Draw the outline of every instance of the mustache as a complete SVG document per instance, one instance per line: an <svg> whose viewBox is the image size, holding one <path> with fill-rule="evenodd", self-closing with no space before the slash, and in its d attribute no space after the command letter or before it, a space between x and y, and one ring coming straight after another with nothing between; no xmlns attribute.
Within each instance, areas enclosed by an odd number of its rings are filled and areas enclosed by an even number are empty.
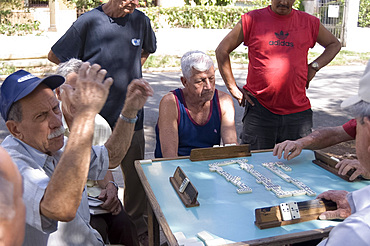
<svg viewBox="0 0 370 246"><path fill-rule="evenodd" d="M56 137L60 137L59 136L64 134L65 132L65 128L62 126L60 126L60 127L48 135L48 140L52 139Z"/></svg>
<svg viewBox="0 0 370 246"><path fill-rule="evenodd" d="M280 7L289 8L289 6L281 4L278 4L277 7Z"/></svg>

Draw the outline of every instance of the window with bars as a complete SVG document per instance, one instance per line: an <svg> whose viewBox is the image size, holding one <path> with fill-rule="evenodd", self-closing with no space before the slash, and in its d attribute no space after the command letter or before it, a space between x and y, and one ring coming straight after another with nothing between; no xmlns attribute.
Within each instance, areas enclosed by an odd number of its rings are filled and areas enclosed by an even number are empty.
<svg viewBox="0 0 370 246"><path fill-rule="evenodd" d="M49 5L49 0L27 0L29 1L25 1L25 5L28 7L48 7Z"/></svg>

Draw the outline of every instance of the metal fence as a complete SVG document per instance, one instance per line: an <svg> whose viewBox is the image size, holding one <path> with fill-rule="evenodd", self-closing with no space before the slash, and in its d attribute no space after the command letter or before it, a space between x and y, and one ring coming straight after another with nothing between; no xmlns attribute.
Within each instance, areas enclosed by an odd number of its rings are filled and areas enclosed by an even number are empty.
<svg viewBox="0 0 370 246"><path fill-rule="evenodd" d="M346 10L345 1L332 1L324 0L319 2L318 7L317 16L320 20L324 27L326 28L335 36L342 42L342 46L345 42L345 32L344 34L345 26L345 18Z"/></svg>
<svg viewBox="0 0 370 246"><path fill-rule="evenodd" d="M49 0L28 0L24 1L26 7L48 7L49 5Z"/></svg>

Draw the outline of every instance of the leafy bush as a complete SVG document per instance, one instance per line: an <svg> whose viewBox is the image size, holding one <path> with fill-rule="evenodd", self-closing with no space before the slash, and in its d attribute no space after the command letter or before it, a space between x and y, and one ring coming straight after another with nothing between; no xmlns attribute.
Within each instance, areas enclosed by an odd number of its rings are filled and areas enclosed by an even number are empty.
<svg viewBox="0 0 370 246"><path fill-rule="evenodd" d="M0 0L0 34L3 35L9 35L7 36L16 35L22 36L24 35L33 33L35 31L39 30L40 22L38 21L26 20L26 22L21 24L17 24L11 23L10 18L11 20L12 14L12 9L22 9L23 7L23 1L17 0Z"/></svg>
<svg viewBox="0 0 370 246"><path fill-rule="evenodd" d="M370 27L370 14L369 16L370 10L370 0L360 0L359 17L358 25L361 27Z"/></svg>
<svg viewBox="0 0 370 246"><path fill-rule="evenodd" d="M193 7L187 6L183 7L160 8L156 7L139 9L142 11L149 17L155 29L163 27L164 21L169 27L176 28L199 28L216 29L231 28L241 19L241 15L257 7L226 7L214 6L210 7L202 6L197 6Z"/></svg>
<svg viewBox="0 0 370 246"><path fill-rule="evenodd" d="M9 22L0 24L0 34L6 35L9 36L15 36L15 35L19 36L23 36L25 35L34 33L34 32L39 30L40 23L39 21L35 21L27 20L27 23L18 24L14 24L14 25Z"/></svg>
<svg viewBox="0 0 370 246"><path fill-rule="evenodd" d="M234 1L230 0L194 0L194 1L196 5L209 6L226 6L232 3ZM189 0L184 0L187 5L191 5L190 4Z"/></svg>
<svg viewBox="0 0 370 246"><path fill-rule="evenodd" d="M172 28L194 28L217 29L233 28L240 19L242 14L252 10L268 6L272 0L257 0L248 2L248 6L244 7L222 6L204 6L205 4L212 5L208 2L213 2L213 4L222 4L220 0L197 0L196 3L202 3L204 4L191 7L189 4L182 7L158 8L160 7L140 8L150 19L154 29L162 28L165 24ZM295 1L294 8L298 9L302 7L301 1ZM224 0L223 2L229 2L229 0Z"/></svg>
<svg viewBox="0 0 370 246"><path fill-rule="evenodd" d="M255 7L220 7L216 6L212 7L198 6L194 7L184 6L186 7L165 9L160 13L167 16L167 20L168 24L172 27L191 28L201 28L214 29L231 28L241 19L241 15L251 10L255 9Z"/></svg>

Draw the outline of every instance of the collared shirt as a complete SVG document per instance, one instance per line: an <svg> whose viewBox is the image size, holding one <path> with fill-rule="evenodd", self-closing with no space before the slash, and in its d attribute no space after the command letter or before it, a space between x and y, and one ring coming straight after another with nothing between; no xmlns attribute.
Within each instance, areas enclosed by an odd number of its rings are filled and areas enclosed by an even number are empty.
<svg viewBox="0 0 370 246"><path fill-rule="evenodd" d="M53 172L53 168L60 160L63 150L60 150L52 156L43 153L37 150L12 136L8 136L1 144L8 152L17 166L23 178L24 188L23 199L26 206L26 228L25 239L23 245L37 246L48 245L68 246L75 245L104 245L103 241L99 233L90 226L89 221L90 219L86 188L83 191L81 203L73 220L69 222L63 222L57 221L47 218L40 213L40 203ZM107 149L103 146L94 146L91 153L91 160L88 179L103 179L108 168L109 160ZM65 181L68 182L68 176Z"/></svg>
<svg viewBox="0 0 370 246"><path fill-rule="evenodd" d="M319 245L320 246L348 245L365 246L369 245L370 239L370 185L365 187L348 194L347 199L351 207L352 215L347 218L341 223L332 229L330 233L328 238L322 241Z"/></svg>

